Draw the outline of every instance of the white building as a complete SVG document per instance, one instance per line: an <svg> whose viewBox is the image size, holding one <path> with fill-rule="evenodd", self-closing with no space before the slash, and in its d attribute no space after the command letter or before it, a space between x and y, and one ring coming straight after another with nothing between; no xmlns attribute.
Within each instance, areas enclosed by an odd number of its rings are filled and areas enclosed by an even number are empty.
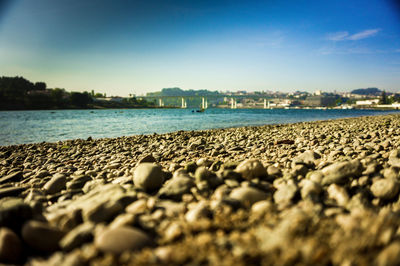
<svg viewBox="0 0 400 266"><path fill-rule="evenodd" d="M374 105L378 104L380 100L378 99L373 99L369 100L362 100L356 101L356 105Z"/></svg>

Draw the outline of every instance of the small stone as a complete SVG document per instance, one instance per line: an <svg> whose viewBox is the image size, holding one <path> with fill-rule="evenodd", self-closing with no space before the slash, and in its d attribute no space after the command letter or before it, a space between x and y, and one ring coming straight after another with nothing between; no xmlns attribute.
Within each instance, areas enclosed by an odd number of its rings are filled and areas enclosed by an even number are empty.
<svg viewBox="0 0 400 266"><path fill-rule="evenodd" d="M273 143L276 145L286 144L290 145L295 143L295 141L290 139L280 139L282 140L277 140Z"/></svg>
<svg viewBox="0 0 400 266"><path fill-rule="evenodd" d="M26 189L26 187L6 187L4 188L0 188L0 200L1 198L10 197L17 197L21 195L21 193L25 191Z"/></svg>
<svg viewBox="0 0 400 266"><path fill-rule="evenodd" d="M247 159L241 163L236 167L235 171L241 174L243 178L250 180L254 178L261 177L265 177L267 174L266 170L260 161L256 159Z"/></svg>
<svg viewBox="0 0 400 266"><path fill-rule="evenodd" d="M199 159L198 159L196 163L198 165L196 166L210 167L213 163L213 161L207 158L201 158Z"/></svg>
<svg viewBox="0 0 400 266"><path fill-rule="evenodd" d="M13 182L18 182L22 180L23 179L23 175L22 171L16 171L9 174L8 175L1 178L0 179L0 183Z"/></svg>
<svg viewBox="0 0 400 266"><path fill-rule="evenodd" d="M190 162L186 164L184 168L188 173L194 173L197 168L197 164L194 162Z"/></svg>
<svg viewBox="0 0 400 266"><path fill-rule="evenodd" d="M268 194L256 188L250 187L241 187L234 189L230 194L230 198L237 200L242 203L243 206L249 207L253 205L255 203L259 201L267 199L268 195Z"/></svg>
<svg viewBox="0 0 400 266"><path fill-rule="evenodd" d="M324 176L322 172L320 171L312 171L307 173L306 178L307 178L312 181L316 183L321 184Z"/></svg>
<svg viewBox="0 0 400 266"><path fill-rule="evenodd" d="M201 166L197 168L195 172L195 178L197 183L204 182L206 183L208 187L214 188L221 184L222 182L222 180L218 178L217 178L216 174L209 170L205 167L203 166Z"/></svg>
<svg viewBox="0 0 400 266"><path fill-rule="evenodd" d="M190 192L190 189L194 186L194 182L191 178L183 176L176 176L171 179L167 182L166 182L159 192L160 198L180 199L183 194Z"/></svg>
<svg viewBox="0 0 400 266"><path fill-rule="evenodd" d="M265 200L261 200L263 201L259 201L253 204L251 208L252 213L256 215L263 215L268 212L272 209L273 209L273 203L269 201Z"/></svg>
<svg viewBox="0 0 400 266"><path fill-rule="evenodd" d="M22 250L22 246L21 242L19 238L14 232L7 228L3 227L1 228L0 229L0 263L18 263L21 259Z"/></svg>
<svg viewBox="0 0 400 266"><path fill-rule="evenodd" d="M92 203L88 203L88 206L83 209L82 212L82 216L84 221L86 221L96 223L107 222L117 215L122 211L123 211L123 206L119 202L113 201L109 201L111 202Z"/></svg>
<svg viewBox="0 0 400 266"><path fill-rule="evenodd" d="M146 233L138 229L131 227L124 226L118 228L106 229L95 238L95 246L104 252L108 252L116 254L120 254L126 251L136 251L148 246L152 246L153 242Z"/></svg>
<svg viewBox="0 0 400 266"><path fill-rule="evenodd" d="M399 167L400 169L400 149L396 149L398 150L393 150L389 155L388 162L391 166L395 167Z"/></svg>
<svg viewBox="0 0 400 266"><path fill-rule="evenodd" d="M375 197L383 199L388 200L394 199L398 194L400 187L399 183L395 180L391 179L379 179L374 182L371 186L371 191L372 193Z"/></svg>
<svg viewBox="0 0 400 266"><path fill-rule="evenodd" d="M133 225L136 221L138 216L135 215L130 213L123 213L116 217L109 225L110 228L116 228L124 226L129 226Z"/></svg>
<svg viewBox="0 0 400 266"><path fill-rule="evenodd" d="M328 188L327 190L330 198L334 199L336 201L339 206L346 206L350 199L346 189L340 186L335 184L331 184Z"/></svg>
<svg viewBox="0 0 400 266"><path fill-rule="evenodd" d="M62 174L59 174L54 176L44 185L43 189L47 192L45 193L52 194L57 193L64 189L65 189L67 181L66 177Z"/></svg>
<svg viewBox="0 0 400 266"><path fill-rule="evenodd" d="M321 171L324 176L322 182L323 185L338 184L344 183L348 181L348 179L352 177L356 177L360 175L362 171L362 166L359 160L354 160L352 161L338 162L328 166L322 169Z"/></svg>
<svg viewBox="0 0 400 266"><path fill-rule="evenodd" d="M311 197L309 198L315 199L319 196L322 191L322 189L321 185L311 180L302 180L301 185L302 183L301 194L302 198L305 199Z"/></svg>
<svg viewBox="0 0 400 266"><path fill-rule="evenodd" d="M18 198L5 198L0 200L0 227L7 227L18 231L24 222L32 217L33 212L29 204L25 203L22 199Z"/></svg>
<svg viewBox="0 0 400 266"><path fill-rule="evenodd" d="M177 223L171 223L167 228L165 231L164 236L165 240L168 241L172 241L178 238L183 234L183 230L181 226Z"/></svg>
<svg viewBox="0 0 400 266"><path fill-rule="evenodd" d="M147 200L145 199L140 199L132 203L126 207L126 212L133 214L137 214L145 212L147 208Z"/></svg>
<svg viewBox="0 0 400 266"><path fill-rule="evenodd" d="M92 223L84 223L76 227L65 235L61 240L59 244L62 249L66 251L70 251L77 247L81 246L83 244L92 240L93 238L93 231L95 227L96 226Z"/></svg>
<svg viewBox="0 0 400 266"><path fill-rule="evenodd" d="M150 154L146 154L148 155L143 155L143 156L139 158L137 165L138 163L138 165L144 163L155 163L156 161L156 159Z"/></svg>
<svg viewBox="0 0 400 266"><path fill-rule="evenodd" d="M67 189L71 190L76 189L80 189L84 187L84 186L87 182L92 180L92 178L86 175L81 175L74 177L71 181L67 183Z"/></svg>
<svg viewBox="0 0 400 266"><path fill-rule="evenodd" d="M59 242L64 235L64 233L58 229L47 224L42 222L32 220L25 223L22 229L22 235L23 239L28 245L37 250L47 252L51 252L59 249Z"/></svg>
<svg viewBox="0 0 400 266"><path fill-rule="evenodd" d="M46 170L40 170L40 171L36 173L35 177L38 178L42 178L50 175L48 171Z"/></svg>
<svg viewBox="0 0 400 266"><path fill-rule="evenodd" d="M214 178L216 177L214 173L210 171L205 167L203 166L201 166L197 168L195 172L195 176L196 182L207 181L212 178Z"/></svg>
<svg viewBox="0 0 400 266"><path fill-rule="evenodd" d="M292 182L288 182L287 184L283 184L279 186L277 190L274 194L273 197L275 202L280 205L285 206L289 205L291 203L295 196L298 190L297 186Z"/></svg>
<svg viewBox="0 0 400 266"><path fill-rule="evenodd" d="M200 201L202 202L197 203L195 207L194 207L186 213L185 217L186 221L187 221L190 223L194 222L202 218L206 218L210 217L211 213L209 209L208 208L207 203L204 201Z"/></svg>
<svg viewBox="0 0 400 266"><path fill-rule="evenodd" d="M268 165L267 172L268 176L272 176L275 177L283 175L282 174L282 172L278 167L271 165L269 167Z"/></svg>
<svg viewBox="0 0 400 266"><path fill-rule="evenodd" d="M380 266L395 265L399 265L400 263L400 242L396 241L383 249L376 258L375 263L375 265Z"/></svg>
<svg viewBox="0 0 400 266"><path fill-rule="evenodd" d="M383 171L383 176L388 179L398 179L399 177L399 172L396 168L392 167L388 168L385 168Z"/></svg>
<svg viewBox="0 0 400 266"><path fill-rule="evenodd" d="M135 186L139 187L149 192L154 191L160 188L164 182L164 178L162 170L160 166L153 163L142 163L137 166L137 167L134 172L134 178L133 178Z"/></svg>
<svg viewBox="0 0 400 266"><path fill-rule="evenodd" d="M317 165L317 160L321 158L321 156L320 154L316 152L311 150L308 150L298 156L296 159L298 161L302 163L303 163L308 166L312 166Z"/></svg>

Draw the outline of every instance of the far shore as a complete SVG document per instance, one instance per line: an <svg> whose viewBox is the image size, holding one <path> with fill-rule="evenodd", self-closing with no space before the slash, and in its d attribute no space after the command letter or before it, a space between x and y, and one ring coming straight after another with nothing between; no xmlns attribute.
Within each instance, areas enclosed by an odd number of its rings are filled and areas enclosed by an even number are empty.
<svg viewBox="0 0 400 266"><path fill-rule="evenodd" d="M97 107L85 108L63 108L57 109L59 108L39 109L0 109L0 113L2 111L51 111L74 110L133 110L140 109L138 110L149 109L177 109L198 110L202 109L198 107L188 107L184 108L177 106L165 106L159 107L161 106L143 107L120 107L110 108L106 107L96 106ZM242 107L238 107L234 109L250 109L281 110L287 109L294 110L353 110L351 109L358 110L368 110L389 111L394 110L392 111L400 110L400 107L362 107L346 108L336 107L314 106L303 106L281 107L272 107L268 108L249 106ZM228 106L218 106L214 107L210 107L204 110L211 109L233 109Z"/></svg>

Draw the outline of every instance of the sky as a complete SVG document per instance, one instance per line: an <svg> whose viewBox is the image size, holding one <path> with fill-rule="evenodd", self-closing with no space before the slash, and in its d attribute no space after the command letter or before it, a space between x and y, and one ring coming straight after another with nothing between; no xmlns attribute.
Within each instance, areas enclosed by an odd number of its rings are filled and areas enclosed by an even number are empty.
<svg viewBox="0 0 400 266"><path fill-rule="evenodd" d="M267 90L289 92L298 90L312 92L316 90L329 91L348 91L359 88L374 87L395 92L400 91L400 4L398 0L299 0L295 1L261 0L248 1L230 0L171 0L115 1L95 0L90 1L72 0L0 0L0 76L22 76L34 82L43 81L51 88L55 87L64 88L68 91L95 91L117 96L140 95L170 87L179 87L183 89L203 89L223 91L234 91L238 90L257 91Z"/></svg>

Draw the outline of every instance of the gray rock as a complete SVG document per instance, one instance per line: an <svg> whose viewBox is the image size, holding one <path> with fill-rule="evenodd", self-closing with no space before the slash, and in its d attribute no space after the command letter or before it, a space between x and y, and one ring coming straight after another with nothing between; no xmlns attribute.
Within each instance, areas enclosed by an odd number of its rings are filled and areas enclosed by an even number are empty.
<svg viewBox="0 0 400 266"><path fill-rule="evenodd" d="M198 167L199 166L210 167L213 163L213 161L207 158L201 158L199 159L198 159L196 163Z"/></svg>
<svg viewBox="0 0 400 266"><path fill-rule="evenodd" d="M176 176L166 182L159 192L160 198L169 198L177 200L180 199L183 194L190 192L190 190L194 185L194 181L190 177L180 176Z"/></svg>
<svg viewBox="0 0 400 266"><path fill-rule="evenodd" d="M374 196L382 199L389 200L393 199L398 195L400 187L399 183L396 180L392 179L379 179L374 182L371 186L371 191Z"/></svg>
<svg viewBox="0 0 400 266"><path fill-rule="evenodd" d="M50 175L48 171L46 170L40 170L40 171L36 173L35 177L38 178L42 178Z"/></svg>
<svg viewBox="0 0 400 266"><path fill-rule="evenodd" d="M335 184L331 184L328 188L327 190L329 197L335 200L339 206L346 206L350 199L348 194L345 188Z"/></svg>
<svg viewBox="0 0 400 266"><path fill-rule="evenodd" d="M116 228L124 226L129 226L134 225L137 220L138 216L135 215L130 213L123 213L118 216L109 224L109 228Z"/></svg>
<svg viewBox="0 0 400 266"><path fill-rule="evenodd" d="M269 167L268 165L267 172L268 176L272 176L274 177L281 176L282 174L281 168L280 170L279 168L272 165L270 165Z"/></svg>
<svg viewBox="0 0 400 266"><path fill-rule="evenodd" d="M20 198L5 198L0 200L0 227L7 227L12 229L19 230L23 223L27 220L31 218L33 214L31 207Z"/></svg>
<svg viewBox="0 0 400 266"><path fill-rule="evenodd" d="M136 186L145 190L149 192L154 191L160 188L162 185L164 181L164 176L162 170L160 166L153 163L142 163L137 166L137 167L134 172L134 176L133 178L135 186Z"/></svg>
<svg viewBox="0 0 400 266"><path fill-rule="evenodd" d="M148 155L144 155L140 157L137 164L140 165L138 164L147 163L155 163L156 161L156 159L150 154L146 154Z"/></svg>
<svg viewBox="0 0 400 266"><path fill-rule="evenodd" d="M60 230L45 223L37 221L31 220L24 224L22 231L22 236L24 241L31 247L38 251L51 252L59 249L59 242L65 233Z"/></svg>
<svg viewBox="0 0 400 266"><path fill-rule="evenodd" d="M44 185L43 189L47 192L45 193L52 194L57 193L66 188L67 179L65 175L61 174L58 174L54 176Z"/></svg>
<svg viewBox="0 0 400 266"><path fill-rule="evenodd" d="M27 189L27 187L5 187L0 189L0 198L10 197L14 197L21 196L19 195Z"/></svg>
<svg viewBox="0 0 400 266"><path fill-rule="evenodd" d="M352 161L338 162L328 166L322 169L321 171L324 176L322 180L322 184L324 185L337 184L341 184L346 182L352 177L357 177L361 174L362 170L362 166L359 160L354 160Z"/></svg>
<svg viewBox="0 0 400 266"><path fill-rule="evenodd" d="M400 149L395 150L391 151L389 155L388 162L391 166L398 167L400 168Z"/></svg>
<svg viewBox="0 0 400 266"><path fill-rule="evenodd" d="M400 243L399 241L395 241L383 249L376 258L375 260L375 264L373 265L382 266L395 265L399 265L400 263Z"/></svg>
<svg viewBox="0 0 400 266"><path fill-rule="evenodd" d="M157 203L157 207L160 208L161 208L165 211L165 215L169 217L177 217L182 213L184 213L186 209L185 204L184 202L176 202L167 200L163 200L163 201Z"/></svg>
<svg viewBox="0 0 400 266"><path fill-rule="evenodd" d="M0 185L1 183L14 182L18 182L22 180L23 179L23 175L22 171L16 171L9 174L8 175L1 178L0 179Z"/></svg>
<svg viewBox="0 0 400 266"><path fill-rule="evenodd" d="M59 243L60 247L65 251L69 251L80 246L85 243L91 241L93 238L93 232L96 226L92 223L83 223L75 228L64 236Z"/></svg>
<svg viewBox="0 0 400 266"><path fill-rule="evenodd" d="M395 180L399 179L399 172L396 167L392 167L388 168L385 168L383 171L383 176L388 179L397 179Z"/></svg>
<svg viewBox="0 0 400 266"><path fill-rule="evenodd" d="M67 189L71 190L74 189L80 189L84 187L84 186L87 182L92 180L93 179L89 176L85 175L80 175L75 177L71 180L71 181L67 183Z"/></svg>
<svg viewBox="0 0 400 266"><path fill-rule="evenodd" d="M3 227L1 228L0 229L0 263L17 263L21 261L22 250L22 246L21 242L19 238L14 232L7 228Z"/></svg>
<svg viewBox="0 0 400 266"><path fill-rule="evenodd" d="M277 190L274 194L273 197L275 202L280 205L283 206L289 205L291 203L295 196L298 191L298 189L296 185L292 182L288 182L287 184L283 184L279 186Z"/></svg>
<svg viewBox="0 0 400 266"><path fill-rule="evenodd" d="M209 170L205 167L203 166L201 166L197 168L195 172L195 178L197 183L205 181L209 187L214 188L223 182L222 181L222 180L218 178L217 178L216 174Z"/></svg>
<svg viewBox="0 0 400 266"><path fill-rule="evenodd" d="M206 218L210 217L211 213L205 201L200 201L202 202L197 203L195 207L194 207L185 214L185 219L190 223L194 222L202 218Z"/></svg>
<svg viewBox="0 0 400 266"><path fill-rule="evenodd" d="M235 171L241 174L243 178L250 180L254 178L261 177L265 177L267 174L266 170L260 161L256 159L247 159L241 163L236 167Z"/></svg>
<svg viewBox="0 0 400 266"><path fill-rule="evenodd" d="M299 162L303 163L308 166L312 166L316 165L316 161L321 158L321 156L320 154L316 152L311 150L308 150L298 156L295 160L295 161L299 161Z"/></svg>
<svg viewBox="0 0 400 266"><path fill-rule="evenodd" d="M263 215L272 210L273 210L274 207L272 206L275 205L271 202L266 200L262 200L257 202L252 205L251 210L252 214L258 215L259 216Z"/></svg>
<svg viewBox="0 0 400 266"><path fill-rule="evenodd" d="M145 212L147 209L147 200L145 199L140 199L136 201L127 206L125 210L126 210L126 212L133 214L137 214Z"/></svg>
<svg viewBox="0 0 400 266"><path fill-rule="evenodd" d="M118 254L122 253L126 251L132 251L139 250L145 247L153 245L153 241L151 239L147 234L140 230L132 227L120 227L118 228L106 229L95 238L95 246L99 249L104 252L108 252Z"/></svg>
<svg viewBox="0 0 400 266"><path fill-rule="evenodd" d="M302 182L301 195L303 199L309 198L313 199L317 199L321 192L322 192L322 188L320 184L315 182L311 180L302 180Z"/></svg>
<svg viewBox="0 0 400 266"><path fill-rule="evenodd" d="M240 187L233 190L232 191L229 196L233 199L238 200L243 206L248 207L259 201L267 199L268 195L268 194L256 188L250 187Z"/></svg>
<svg viewBox="0 0 400 266"><path fill-rule="evenodd" d="M83 220L86 221L96 223L107 222L111 220L117 215L123 211L123 206L118 202L114 201L111 201L107 202L98 202L88 203L87 207L83 208L82 213Z"/></svg>

